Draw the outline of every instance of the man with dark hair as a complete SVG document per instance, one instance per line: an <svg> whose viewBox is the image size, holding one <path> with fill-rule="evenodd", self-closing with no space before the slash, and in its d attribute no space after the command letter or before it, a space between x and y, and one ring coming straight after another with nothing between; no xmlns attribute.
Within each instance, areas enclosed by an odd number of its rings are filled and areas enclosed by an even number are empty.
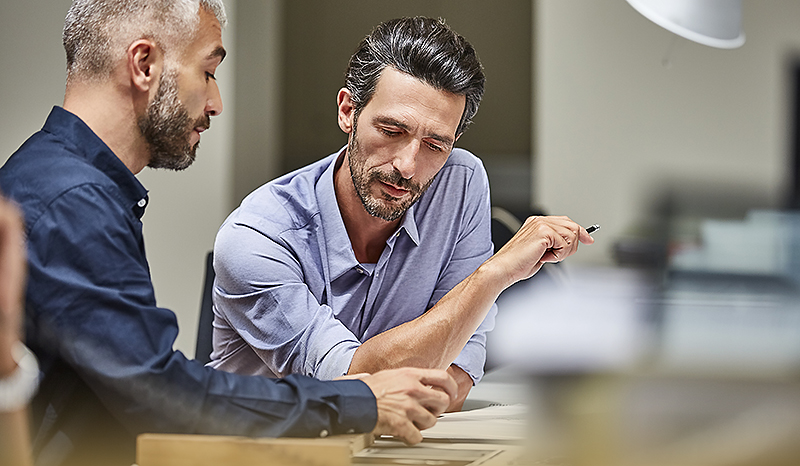
<svg viewBox="0 0 800 466"><path fill-rule="evenodd" d="M518 234L493 258L490 234L490 208L488 180L480 160L465 150L452 148L477 111L484 89L484 74L472 46L440 20L418 17L384 22L362 41L348 68L346 86L338 92L338 124L349 137L348 146L315 163L272 181L250 194L221 227L215 245L215 332L211 366L229 371L282 377L295 372L329 380L338 376L404 366L447 369L459 384L459 394L449 409L459 409L471 387L483 374L486 332L492 329L497 295L515 281L532 276L544 262L559 261L575 252L579 242L592 243L589 233L566 217L530 217Z"/></svg>
<svg viewBox="0 0 800 466"><path fill-rule="evenodd" d="M68 72L64 106L54 108L41 131L30 137L0 170L0 187L21 206L25 217L30 272L26 297L26 340L41 362L43 381L33 404L34 444L38 464L129 465L134 461L135 434L146 432L195 433L261 436L312 436L356 432L396 435L413 444L422 440L419 430L430 426L456 395L456 383L442 370L402 369L360 376L360 380L320 381L298 375L281 380L230 374L203 366L172 349L178 330L175 314L157 306L144 249L141 218L149 201L147 192L134 175L147 166L179 170L191 165L202 133L223 107L214 74L225 55L221 33L226 18L221 0L75 0L67 15L64 35Z"/></svg>

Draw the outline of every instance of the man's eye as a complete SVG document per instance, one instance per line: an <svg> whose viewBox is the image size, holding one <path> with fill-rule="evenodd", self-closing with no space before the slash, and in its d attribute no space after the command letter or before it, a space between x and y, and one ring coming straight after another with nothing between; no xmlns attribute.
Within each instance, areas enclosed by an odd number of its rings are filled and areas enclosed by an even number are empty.
<svg viewBox="0 0 800 466"><path fill-rule="evenodd" d="M439 152L444 151L444 147L443 149L441 146L431 143L427 143L428 147L432 150Z"/></svg>
<svg viewBox="0 0 800 466"><path fill-rule="evenodd" d="M398 131L393 131L386 128L382 128L380 129L385 135L390 136L395 136L400 134L400 132Z"/></svg>
<svg viewBox="0 0 800 466"><path fill-rule="evenodd" d="M205 73L206 81L207 81L210 79L212 79L216 81L216 79L215 75L209 72L207 72Z"/></svg>

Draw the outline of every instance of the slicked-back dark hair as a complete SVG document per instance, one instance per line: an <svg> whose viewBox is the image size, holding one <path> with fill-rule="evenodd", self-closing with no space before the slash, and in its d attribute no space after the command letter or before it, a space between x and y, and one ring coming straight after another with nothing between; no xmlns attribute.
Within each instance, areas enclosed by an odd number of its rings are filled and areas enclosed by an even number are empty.
<svg viewBox="0 0 800 466"><path fill-rule="evenodd" d="M437 89L460 95L464 95L466 99L465 108L456 132L458 136L468 127L477 111L484 92L485 77L482 66L472 45L448 26L443 20L424 17L404 17L381 23L366 37L361 42L348 64L345 86L351 92L356 118L372 98L382 71L388 66L419 79Z"/></svg>

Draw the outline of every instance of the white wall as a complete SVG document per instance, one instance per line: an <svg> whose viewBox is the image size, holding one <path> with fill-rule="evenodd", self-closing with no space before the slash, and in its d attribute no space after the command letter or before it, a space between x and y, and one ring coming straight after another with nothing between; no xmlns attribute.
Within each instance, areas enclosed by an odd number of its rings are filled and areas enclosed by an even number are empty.
<svg viewBox="0 0 800 466"><path fill-rule="evenodd" d="M533 176L534 201L551 212L568 215L582 224L600 223L603 229L595 235L596 245L584 248L571 260L598 263L609 262L612 243L634 228L649 208L649 198L657 187L668 182L690 187L724 185L778 202L787 186L788 158L786 61L792 51L800 50L800 3L795 0L744 0L743 21L747 39L742 49L720 50L677 39L669 68L661 63L675 36L647 20L622 0L535 0L534 47L534 153Z"/></svg>
<svg viewBox="0 0 800 466"><path fill-rule="evenodd" d="M65 14L71 2L67 0L0 1L0 43L4 44L0 51L0 101L0 162L4 162L31 134L40 129L53 105L61 105L63 101L65 74L65 60L61 37Z"/></svg>
<svg viewBox="0 0 800 466"><path fill-rule="evenodd" d="M224 102L223 115L212 119L212 129L204 134L196 163L186 171L179 173L145 169L138 177L150 192L151 202L143 219L147 253L159 305L176 311L181 331L175 346L190 356L194 355L195 338L200 301L205 255L212 247L217 229L231 209L232 122L233 66L236 56L231 35L235 28L235 0L225 0L231 22L222 37L229 55L216 74ZM5 1L0 4L0 37L4 45L0 51L0 93L2 108L0 119L0 164L25 140L41 127L51 107L63 102L65 60L61 40L64 16L71 2L67 0L27 0L23 1Z"/></svg>

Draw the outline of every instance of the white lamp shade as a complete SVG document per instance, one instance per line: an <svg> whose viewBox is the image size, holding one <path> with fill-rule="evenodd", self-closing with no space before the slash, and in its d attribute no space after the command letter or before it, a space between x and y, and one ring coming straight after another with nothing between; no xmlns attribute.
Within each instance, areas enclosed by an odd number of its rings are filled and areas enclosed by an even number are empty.
<svg viewBox="0 0 800 466"><path fill-rule="evenodd" d="M745 41L745 36L742 30L742 0L627 0L630 5L649 20L674 33L685 38L708 46L727 49L740 47Z"/></svg>

